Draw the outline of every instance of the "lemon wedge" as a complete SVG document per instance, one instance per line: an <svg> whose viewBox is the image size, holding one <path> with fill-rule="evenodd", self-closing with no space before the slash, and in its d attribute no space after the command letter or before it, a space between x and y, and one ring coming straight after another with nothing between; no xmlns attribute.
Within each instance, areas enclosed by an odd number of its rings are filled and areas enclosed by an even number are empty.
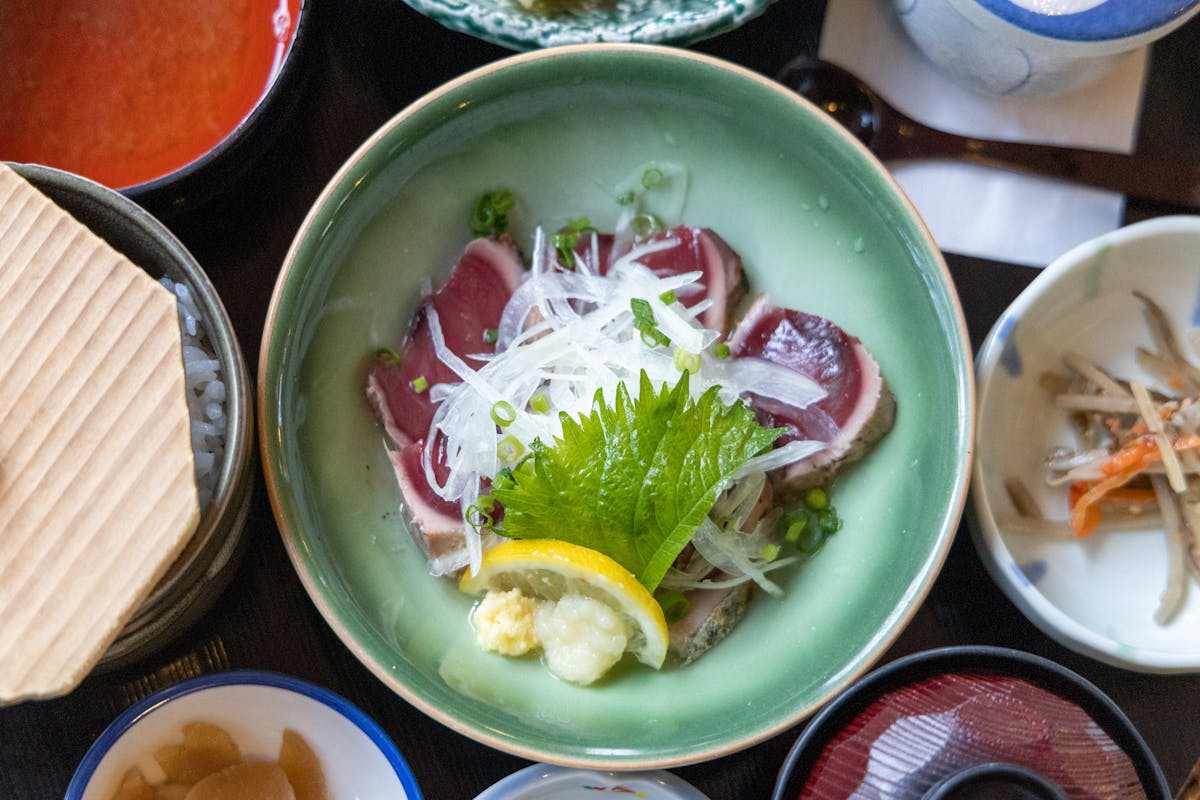
<svg viewBox="0 0 1200 800"><path fill-rule="evenodd" d="M568 595L579 595L600 601L617 613L625 620L630 631L626 652L632 652L639 661L657 669L663 664L667 653L668 631L662 608L647 589L626 569L607 555L579 545L552 539L506 540L485 553L477 574L465 573L458 588L467 594L480 595L490 591L503 592L516 588L524 595L541 600L557 601Z"/></svg>

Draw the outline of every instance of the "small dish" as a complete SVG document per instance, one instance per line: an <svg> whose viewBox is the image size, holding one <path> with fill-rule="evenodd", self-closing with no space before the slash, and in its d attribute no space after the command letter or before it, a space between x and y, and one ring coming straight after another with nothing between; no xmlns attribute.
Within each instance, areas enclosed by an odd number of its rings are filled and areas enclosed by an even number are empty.
<svg viewBox="0 0 1200 800"><path fill-rule="evenodd" d="M159 649L197 620L215 601L236 569L243 546L242 534L251 499L256 458L251 387L247 367L229 317L211 282L186 248L154 217L121 194L76 175L44 166L13 164L12 168L36 188L152 276L188 287L202 330L219 360L226 393L223 412L226 422L224 455L198 526L182 552L95 666L101 671L129 664Z"/></svg>
<svg viewBox="0 0 1200 800"><path fill-rule="evenodd" d="M708 800L708 798L688 783L666 771L632 772L609 772L576 769L544 764L534 764L507 777L476 796L475 800L592 800L598 791L629 795L648 800Z"/></svg>
<svg viewBox="0 0 1200 800"><path fill-rule="evenodd" d="M1192 578L1184 605L1167 624L1157 624L1155 616L1168 575L1168 546L1159 522L1136 529L1097 532L1084 539L1023 529L1010 522L1015 508L1004 483L1020 477L1048 518L1067 518L1067 489L1046 486L1044 460L1054 446L1073 441L1066 413L1054 408L1052 395L1042 389L1038 378L1048 370L1062 371L1063 353L1075 351L1123 378L1147 377L1135 360L1135 348L1152 342L1142 305L1131 293L1140 290L1160 305L1181 332L1200 321L1200 275L1195 265L1200 248L1200 217L1165 217L1135 224L1075 247L1048 266L1000 317L980 349L976 362L979 397L970 529L983 562L1004 592L1041 630L1067 647L1112 665L1145 672L1188 672L1200 670L1200 586Z"/></svg>
<svg viewBox="0 0 1200 800"><path fill-rule="evenodd" d="M880 800L965 800L969 798L1020 798L1024 800L1059 800L1098 797L1161 800L1170 798L1165 777L1141 736L1120 709L1095 686L1054 662L1023 652L1001 648L968 646L945 648L913 654L879 668L841 694L811 720L789 752L774 789L773 800L840 800L847 797L871 797Z"/></svg>
<svg viewBox="0 0 1200 800"><path fill-rule="evenodd" d="M565 0L563 6L578 6L580 10L544 13L524 8L519 0L405 0L410 6L446 27L513 50L526 50L563 45L601 42L687 45L734 29L763 13L775 0L582 0ZM540 0L551 4L555 0Z"/></svg>
<svg viewBox="0 0 1200 800"><path fill-rule="evenodd" d="M256 671L238 671L195 677L151 695L124 712L100 735L80 763L66 791L65 800L107 800L127 770L136 766L150 783L158 782L161 771L153 756L156 748L178 741L184 724L200 721L219 726L234 739L244 758L276 758L284 729L296 731L315 752L332 796L373 800L421 800L421 794L406 761L383 730L363 712L343 698L323 688L290 676Z"/></svg>
<svg viewBox="0 0 1200 800"><path fill-rule="evenodd" d="M266 150L299 99L309 14L305 0L254 0L238 4L145 5L127 2L96 4L78 0L7 7L0 49L9 55L0 67L0 160L42 164L83 176L115 189L161 217L186 210L231 187L259 154Z"/></svg>

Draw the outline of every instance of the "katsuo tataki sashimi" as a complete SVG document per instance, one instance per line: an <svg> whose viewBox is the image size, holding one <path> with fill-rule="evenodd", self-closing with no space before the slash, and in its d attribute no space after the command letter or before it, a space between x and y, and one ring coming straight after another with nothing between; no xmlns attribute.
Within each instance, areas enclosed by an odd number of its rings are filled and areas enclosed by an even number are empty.
<svg viewBox="0 0 1200 800"><path fill-rule="evenodd" d="M726 636L746 613L755 586L773 596L783 592L779 570L808 560L841 525L828 488L843 467L864 456L892 425L896 405L876 363L862 343L829 320L756 297L738 318L748 285L738 253L713 230L681 224L668 227L640 209L635 195L613 231L597 231L582 217L549 232L538 229L524 248L506 230L513 195L497 191L481 197L473 218L473 238L443 283L427 295L398 346L380 348L371 360L366 393L382 425L404 508L433 575L456 579L461 590L479 597L470 619L481 647L510 656L540 655L554 674L573 683L592 684L627 655L652 667L691 662Z"/></svg>

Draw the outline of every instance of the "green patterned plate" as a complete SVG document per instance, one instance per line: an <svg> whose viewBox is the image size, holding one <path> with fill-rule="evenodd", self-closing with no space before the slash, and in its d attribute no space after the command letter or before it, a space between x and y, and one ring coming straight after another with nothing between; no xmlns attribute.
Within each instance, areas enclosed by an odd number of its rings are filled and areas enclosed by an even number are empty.
<svg viewBox="0 0 1200 800"><path fill-rule="evenodd" d="M774 0L563 0L579 6L580 10L554 14L539 13L525 9L518 0L405 0L413 8L447 27L513 50L527 50L561 45L604 42L619 43L646 43L686 45L732 30L763 13Z"/></svg>
<svg viewBox="0 0 1200 800"><path fill-rule="evenodd" d="M370 138L331 181L299 231L281 273L266 324L259 374L260 430L268 487L286 546L304 584L330 625L377 677L431 717L477 740L533 760L610 769L645 769L701 761L751 745L794 725L871 666L910 620L940 569L961 514L965 496L973 406L970 354L961 310L943 261L916 214L878 162L816 109L762 76L707 57L659 46L601 44L559 48L515 56L455 80L412 105ZM602 685L583 689L558 681L535 659L509 659L479 650L467 618L472 601L447 581L430 577L406 526L378 427L363 396L366 366L376 347L396 344L425 284L446 273L468 240L466 220L479 193L508 186L521 198L524 220L552 228L584 213L601 228L616 221L613 184L650 159L686 164L691 178L684 220L713 228L742 253L752 285L780 302L829 317L863 340L876 356L898 400L897 424L879 448L834 487L845 526L808 565L782 577L788 593L782 601L760 595L734 633L693 665L655 671L625 663Z"/></svg>

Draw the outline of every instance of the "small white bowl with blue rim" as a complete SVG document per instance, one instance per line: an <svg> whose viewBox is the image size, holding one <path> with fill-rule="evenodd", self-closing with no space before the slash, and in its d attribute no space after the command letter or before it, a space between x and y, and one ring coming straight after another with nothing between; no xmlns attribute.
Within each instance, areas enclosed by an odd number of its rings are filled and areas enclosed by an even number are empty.
<svg viewBox="0 0 1200 800"><path fill-rule="evenodd" d="M1038 380L1045 371L1062 372L1062 354L1074 350L1121 378L1150 380L1135 361L1135 347L1152 345L1151 335L1135 290L1150 296L1166 313L1180 336L1195 343L1200 335L1200 216L1173 216L1136 223L1077 246L1045 268L998 319L976 357L977 423L969 522L974 542L988 571L1012 602L1044 633L1073 650L1115 666L1148 673L1200 672L1200 580L1189 577L1185 603L1165 625L1154 620L1168 574L1168 544L1160 522L1151 521L1140 528L1099 531L1082 538L1030 530L1008 521L1017 512L1004 483L1019 477L1049 519L1067 519L1067 487L1049 487L1044 479L1043 460L1055 445L1072 443L1069 420Z"/></svg>
<svg viewBox="0 0 1200 800"><path fill-rule="evenodd" d="M383 730L362 711L335 693L293 677L261 671L234 671L201 676L181 682L145 698L121 714L93 744L78 767L68 787L64 800L109 800L125 772L136 765L151 784L163 777L152 753L161 746L182 741L182 726L200 720L222 727L235 739L244 757L277 759L284 729L292 729L306 741L320 760L331 796L372 800L423 800L407 762Z"/></svg>
<svg viewBox="0 0 1200 800"><path fill-rule="evenodd" d="M602 792L652 800L708 800L707 796L670 772L659 770L636 772L618 772L571 768L538 763L512 774L478 795L474 800L593 800Z"/></svg>
<svg viewBox="0 0 1200 800"><path fill-rule="evenodd" d="M1119 57L1168 35L1200 12L1200 0L892 0L901 24L917 47L947 76L970 89L993 95L1052 95L1072 91L1101 77L1118 63Z"/></svg>

